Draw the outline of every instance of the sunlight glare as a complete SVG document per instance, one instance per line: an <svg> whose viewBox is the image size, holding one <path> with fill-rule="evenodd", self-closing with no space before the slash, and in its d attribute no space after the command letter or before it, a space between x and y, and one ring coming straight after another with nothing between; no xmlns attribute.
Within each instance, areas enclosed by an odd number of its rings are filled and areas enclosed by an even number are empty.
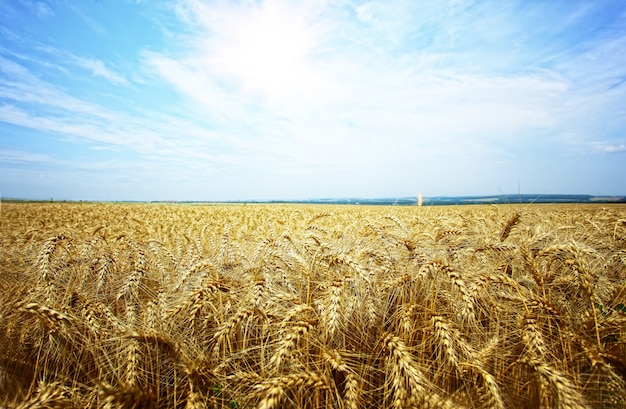
<svg viewBox="0 0 626 409"><path fill-rule="evenodd" d="M310 66L310 55L317 41L316 33L307 20L306 10L293 10L276 1L270 1L232 19L230 26L222 39L222 43L217 49L217 56L216 60L224 74L246 91L261 94L270 99L287 99L300 91L309 74Z"/></svg>

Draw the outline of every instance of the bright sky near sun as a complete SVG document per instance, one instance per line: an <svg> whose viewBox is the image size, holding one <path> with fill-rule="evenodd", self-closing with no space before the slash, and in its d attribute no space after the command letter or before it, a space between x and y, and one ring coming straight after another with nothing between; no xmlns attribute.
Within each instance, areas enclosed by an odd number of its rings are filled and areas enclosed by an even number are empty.
<svg viewBox="0 0 626 409"><path fill-rule="evenodd" d="M621 0L383 0L379 1L195 0L142 1L118 0L0 0L0 193L1 197L88 200L253 200L340 197L385 197L494 194L505 193L575 193L601 195L626 195L626 2Z"/></svg>

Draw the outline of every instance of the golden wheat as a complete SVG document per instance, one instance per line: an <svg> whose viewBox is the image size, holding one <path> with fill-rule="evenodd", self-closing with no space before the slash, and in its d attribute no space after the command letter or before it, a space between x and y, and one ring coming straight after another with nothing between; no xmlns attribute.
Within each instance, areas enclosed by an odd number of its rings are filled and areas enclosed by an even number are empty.
<svg viewBox="0 0 626 409"><path fill-rule="evenodd" d="M151 204L4 204L0 229L0 408L68 407L73 408L350 408L539 408L626 408L626 260L626 206L554 205L431 207L283 206L182 206Z"/></svg>

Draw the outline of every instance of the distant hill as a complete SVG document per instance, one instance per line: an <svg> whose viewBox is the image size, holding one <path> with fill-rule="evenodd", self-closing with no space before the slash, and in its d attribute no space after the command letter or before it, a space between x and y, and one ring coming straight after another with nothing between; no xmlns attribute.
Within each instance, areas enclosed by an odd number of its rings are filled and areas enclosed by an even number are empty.
<svg viewBox="0 0 626 409"><path fill-rule="evenodd" d="M423 197L423 205L451 205L474 204L510 204L549 203L626 203L626 196L603 196L581 195L546 194L507 194L503 195L477 196L445 196ZM282 201L286 203L337 204L385 205L416 205L417 201L417 197L403 197L401 198L377 198L373 199L361 198L330 198L295 201Z"/></svg>

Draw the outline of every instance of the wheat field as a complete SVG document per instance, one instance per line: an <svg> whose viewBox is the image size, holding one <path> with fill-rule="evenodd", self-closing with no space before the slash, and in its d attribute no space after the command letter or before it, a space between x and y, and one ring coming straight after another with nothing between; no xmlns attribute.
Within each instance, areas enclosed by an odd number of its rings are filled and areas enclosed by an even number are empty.
<svg viewBox="0 0 626 409"><path fill-rule="evenodd" d="M617 205L534 205L426 207L381 207L282 205L227 205L3 203L0 212L0 408L15 408L505 408L626 408L626 206Z"/></svg>

